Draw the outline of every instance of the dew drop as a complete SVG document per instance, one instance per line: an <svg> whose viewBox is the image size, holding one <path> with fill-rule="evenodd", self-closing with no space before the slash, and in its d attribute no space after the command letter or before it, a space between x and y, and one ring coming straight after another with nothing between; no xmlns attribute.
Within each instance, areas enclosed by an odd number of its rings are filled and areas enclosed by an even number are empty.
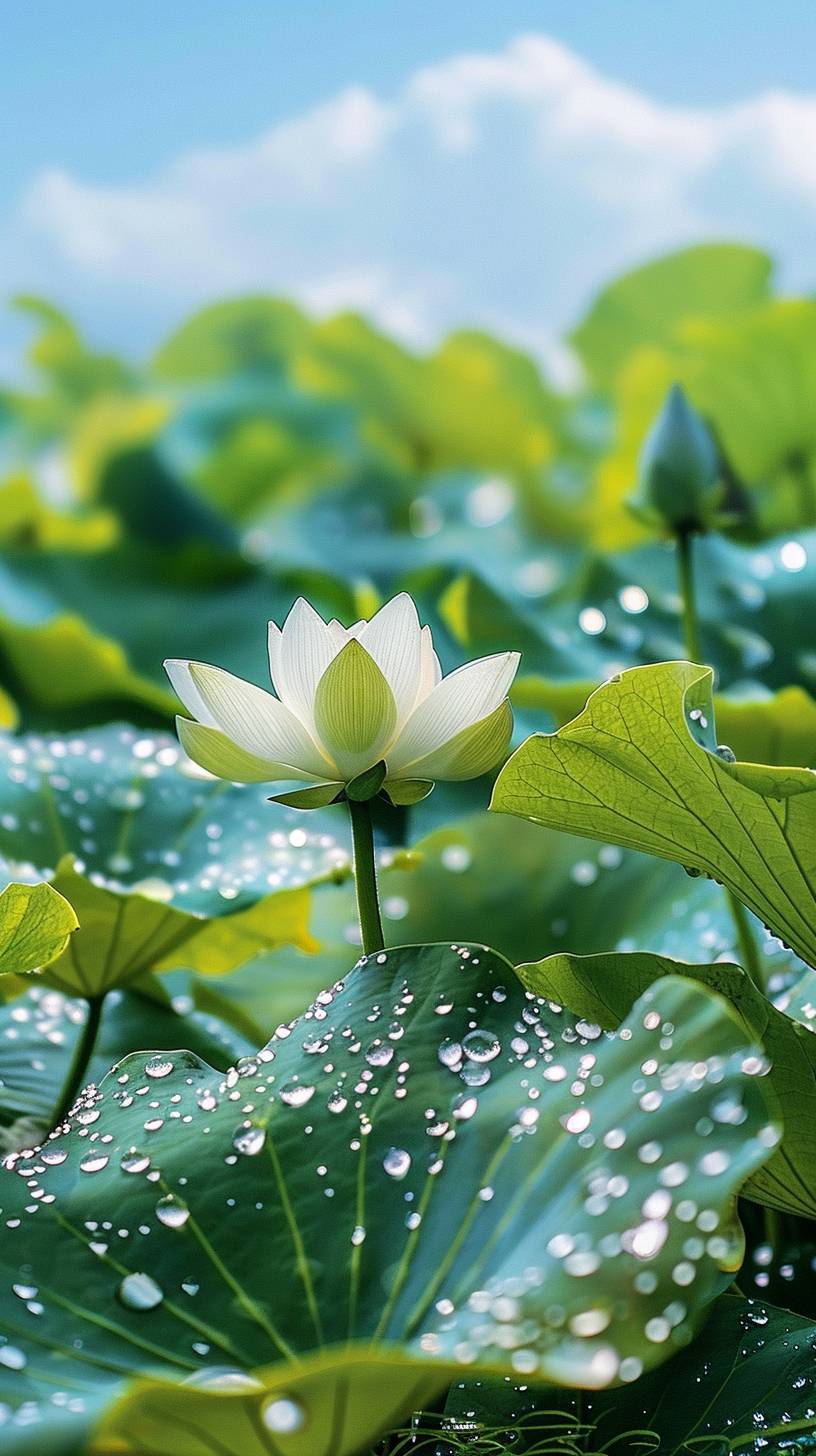
<svg viewBox="0 0 816 1456"><path fill-rule="evenodd" d="M256 1393L263 1388L258 1380L247 1372L229 1367L219 1367L213 1366L196 1371L184 1380L182 1384L205 1390L229 1394L238 1393Z"/></svg>
<svg viewBox="0 0 816 1456"><path fill-rule="evenodd" d="M368 1064L377 1067L385 1067L392 1061L394 1054L394 1048L379 1041L375 1041L370 1045L365 1054L365 1058Z"/></svg>
<svg viewBox="0 0 816 1456"><path fill-rule="evenodd" d="M481 1087L491 1080L491 1071L489 1066L476 1064L469 1062L462 1067L459 1074L461 1080L471 1087Z"/></svg>
<svg viewBox="0 0 816 1456"><path fill-rule="evenodd" d="M234 1147L239 1153L250 1156L254 1156L261 1152L266 1142L266 1128L254 1125L247 1126L242 1126L237 1129L232 1141Z"/></svg>
<svg viewBox="0 0 816 1456"><path fill-rule="evenodd" d="M158 1079L163 1078L170 1074L173 1070L174 1065L172 1060L166 1057L160 1056L155 1056L146 1063L144 1069L145 1075L153 1079Z"/></svg>
<svg viewBox="0 0 816 1456"><path fill-rule="evenodd" d="M470 867L472 857L470 851L465 845L457 844L446 845L442 852L440 857L443 865L446 869L454 873L462 873Z"/></svg>
<svg viewBox="0 0 816 1456"><path fill-rule="evenodd" d="M24 1368L27 1362L24 1352L17 1347L9 1344L0 1347L0 1365L12 1370L18 1371Z"/></svg>
<svg viewBox="0 0 816 1456"><path fill-rule="evenodd" d="M483 1029L476 1029L466 1034L462 1042L462 1049L470 1060L479 1063L483 1063L491 1061L501 1053L501 1043L495 1034Z"/></svg>
<svg viewBox="0 0 816 1456"><path fill-rule="evenodd" d="M278 1396L268 1401L264 1406L261 1413L263 1423L268 1430L279 1435L291 1434L301 1430L305 1422L305 1413L300 1403L290 1397Z"/></svg>
<svg viewBox="0 0 816 1456"><path fill-rule="evenodd" d="M601 1037L602 1033L601 1027L597 1024L588 1022L584 1020L578 1020L575 1028L581 1038L588 1040L595 1040Z"/></svg>
<svg viewBox="0 0 816 1456"><path fill-rule="evenodd" d="M106 1167L109 1161L109 1155L102 1153L90 1153L80 1160L79 1167L82 1172L90 1174L100 1171Z"/></svg>
<svg viewBox="0 0 816 1456"><path fill-rule="evenodd" d="M178 1229L185 1225L190 1215L190 1211L185 1203L172 1194L168 1194L157 1202L155 1213L158 1219L163 1225L172 1229Z"/></svg>
<svg viewBox="0 0 816 1456"><path fill-rule="evenodd" d="M447 1037L440 1045L438 1051L438 1059L444 1065L450 1068L456 1068L462 1060L462 1046L459 1042Z"/></svg>
<svg viewBox="0 0 816 1456"><path fill-rule="evenodd" d="M82 1108L74 1114L74 1121L83 1126L89 1126L100 1118L101 1112L99 1108Z"/></svg>
<svg viewBox="0 0 816 1456"><path fill-rule="evenodd" d="M454 1118L459 1121L466 1121L473 1117L477 1110L478 1104L478 1100L474 1095L467 1093L461 1093L454 1100L452 1108L452 1113Z"/></svg>
<svg viewBox="0 0 816 1456"><path fill-rule="evenodd" d="M139 789L133 786L123 785L115 785L111 790L108 796L108 804L114 808L126 810L138 810L144 805L145 799L144 793Z"/></svg>
<svg viewBox="0 0 816 1456"><path fill-rule="evenodd" d="M305 1106L314 1094L315 1089L314 1085L302 1083L293 1078L281 1086L279 1094L282 1101L288 1106L298 1108Z"/></svg>
<svg viewBox="0 0 816 1456"><path fill-rule="evenodd" d="M124 1307L137 1311L148 1311L158 1306L164 1298L162 1289L150 1275L142 1272L133 1272L123 1278L117 1289L117 1296Z"/></svg>
<svg viewBox="0 0 816 1456"><path fill-rule="evenodd" d="M149 1156L143 1154L133 1146L129 1151L122 1155L120 1162L120 1166L123 1172L134 1174L144 1172L150 1165L150 1160Z"/></svg>
<svg viewBox="0 0 816 1456"><path fill-rule="evenodd" d="M407 1151L392 1146L383 1160L383 1166L387 1174L395 1180L401 1180L406 1176L410 1169L412 1161L411 1156Z"/></svg>

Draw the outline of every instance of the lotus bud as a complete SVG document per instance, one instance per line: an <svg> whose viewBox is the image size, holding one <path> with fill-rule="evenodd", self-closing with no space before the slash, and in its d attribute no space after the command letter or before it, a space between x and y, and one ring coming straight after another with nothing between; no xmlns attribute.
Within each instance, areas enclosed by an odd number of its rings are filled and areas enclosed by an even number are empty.
<svg viewBox="0 0 816 1456"><path fill-rule="evenodd" d="M714 523L722 497L721 469L716 443L706 423L690 402L680 385L674 384L671 389L645 440L640 456L638 490L629 505L641 518L660 525L676 536L706 530Z"/></svg>

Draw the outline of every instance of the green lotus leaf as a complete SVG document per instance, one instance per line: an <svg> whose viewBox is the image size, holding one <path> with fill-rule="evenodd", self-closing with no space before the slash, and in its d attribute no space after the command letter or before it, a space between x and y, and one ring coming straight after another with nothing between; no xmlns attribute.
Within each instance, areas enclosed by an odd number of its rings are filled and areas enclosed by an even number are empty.
<svg viewBox="0 0 816 1456"><path fill-rule="evenodd" d="M584 841L501 816L481 813L444 825L416 842L404 869L398 856L391 866L387 852L381 879L383 911L392 933L411 942L443 938L446 928L452 939L487 942L494 938L501 952L517 962L568 946L580 952L622 946L650 949L683 959L704 959L731 949L733 932L728 915L721 910L719 890L703 878L692 882L674 866L644 862L642 857L608 844L595 848ZM328 920L332 903L347 903L339 925L349 927L352 917L350 888L321 894L312 926L324 952L333 941Z"/></svg>
<svg viewBox="0 0 816 1456"><path fill-rule="evenodd" d="M358 316L343 315L315 326L297 367L297 377L304 386L330 398L352 400L360 409L373 439L383 452L419 472L474 465L485 469L532 470L548 462L552 452L552 421L559 407L529 357L474 331L450 336L434 354L425 358L412 354Z"/></svg>
<svg viewBox="0 0 816 1456"><path fill-rule="evenodd" d="M260 1432L269 1449L299 1456L353 1456L465 1369L596 1388L635 1378L687 1344L706 1306L739 1265L743 1244L734 1195L778 1141L765 1065L723 1000L679 977L663 978L634 1006L620 1034L605 1034L524 991L509 963L483 947L445 944L388 951L363 961L257 1055L223 1077L186 1051L129 1056L78 1103L66 1127L39 1149L16 1156L0 1179L0 1333L0 1396L13 1410L4 1428L4 1452L16 1456L36 1423L40 1456L51 1456L52 1392L68 1388L81 1437L94 1419L98 1452L201 1456L215 1430L220 1456L244 1456ZM746 1114L717 1121L716 1110L726 1104ZM63 1440L65 1405L57 1402L56 1437ZM105 1394L113 1408L97 1421Z"/></svg>
<svg viewBox="0 0 816 1456"><path fill-rule="evenodd" d="M76 553L25 551L6 552L0 571L0 662L26 727L52 729L56 712L61 726L82 726L123 714L149 724L167 721L178 706L168 690L161 663L169 656L219 663L254 682L270 683L262 635L247 630L247 623L265 624L272 617L280 623L299 594L306 595L320 611L351 621L356 615L353 591L329 572L296 570L282 563L273 575L238 555L205 540L195 518L189 523L183 507L173 510L156 487L159 498L145 523L132 521L122 542L89 558ZM138 470L125 495L134 514L142 493L143 476Z"/></svg>
<svg viewBox="0 0 816 1456"><path fill-rule="evenodd" d="M4 689L0 687L0 730L11 730L17 728L19 721L19 712L16 704L12 698Z"/></svg>
<svg viewBox="0 0 816 1456"><path fill-rule="evenodd" d="M43 973L50 984L68 993L94 998L115 987L137 983L146 973L171 970L182 965L205 974L224 974L276 945L296 946L311 953L318 947L309 932L310 893L307 887L280 890L264 896L241 911L204 918L168 903L148 885L149 893L109 889L76 872L69 858L60 862L52 883L76 910L81 927L65 953L52 962Z"/></svg>
<svg viewBox="0 0 816 1456"><path fill-rule="evenodd" d="M713 702L718 735L739 759L755 763L816 768L816 700L802 687L787 687L770 696L731 697L716 693ZM574 679L550 679L530 674L516 680L511 693L512 702L519 710L545 712L559 728L578 716L590 696L601 684L597 681Z"/></svg>
<svg viewBox="0 0 816 1456"><path fill-rule="evenodd" d="M46 884L30 885L11 883L0 894L0 976L13 975L20 976L41 971L64 952L78 923L76 915L68 901L51 886Z"/></svg>
<svg viewBox="0 0 816 1456"><path fill-rule="evenodd" d="M515 684L514 701L523 702L523 679L536 674L565 686L600 682L626 667L682 657L684 651L675 552L661 543L606 555L541 547L528 539L498 561L473 557L466 571L443 574L426 596L456 648L467 657L509 649L522 651L522 679ZM800 627L816 591L816 534L810 533L793 542L783 537L760 551L719 537L698 538L693 542L704 660L716 669L720 694L753 701L775 690L816 687L816 660Z"/></svg>
<svg viewBox="0 0 816 1456"><path fill-rule="evenodd" d="M574 1013L610 1030L619 1026L632 1003L658 976L681 974L725 997L743 1020L747 1033L762 1043L771 1064L770 1079L782 1105L797 1112L788 1118L782 1143L772 1159L749 1179L743 1192L756 1201L785 1212L816 1219L816 1150L811 1131L816 1114L816 1040L812 1028L815 972L806 973L805 985L793 990L784 1001L784 1011L771 1004L739 966L720 962L713 965L686 965L671 959L641 953L584 955L560 954L516 967L523 984L537 994L569 1006Z"/></svg>
<svg viewBox="0 0 816 1456"><path fill-rule="evenodd" d="M282 512L293 511L300 516L322 493L334 498L368 448L360 438L355 408L350 404L329 402L303 391L292 378L286 347L276 353L275 342L262 319L253 323L248 308L235 329L218 304L210 313L220 335L212 352L204 345L194 363L192 349L183 365L180 358L173 365L190 380L172 415L155 440L155 456L223 517L260 527L254 542L263 541L270 530L273 554L280 555L279 527ZM228 371L227 352L236 346L231 377L218 377ZM339 558L329 550L326 563L333 572Z"/></svg>
<svg viewBox="0 0 816 1456"><path fill-rule="evenodd" d="M674 1358L668 1370L648 1375L628 1390L586 1395L579 1400L555 1391L537 1392L524 1385L461 1382L450 1391L442 1432L437 1426L436 1456L457 1456L477 1434L489 1451L488 1440L505 1441L513 1452L547 1451L550 1456L573 1456L578 1436L584 1436L581 1448L610 1452L630 1451L660 1452L660 1456L738 1456L757 1451L806 1450L809 1443L798 1441L816 1430L814 1407L814 1358L816 1326L812 1320L762 1302L727 1293L714 1304L709 1320L694 1344ZM464 1432L455 1442L444 1434L445 1429Z"/></svg>
<svg viewBox="0 0 816 1456"><path fill-rule="evenodd" d="M304 342L310 327L308 319L294 304L286 300L259 296L220 302L206 307L192 316L163 343L154 360L155 371L161 377L190 380L227 377L249 370L286 368L293 354Z"/></svg>
<svg viewBox="0 0 816 1456"><path fill-rule="evenodd" d="M703 244L663 256L619 277L603 290L570 338L595 383L608 389L626 358L637 349L671 340L686 318L713 319L734 317L768 298L771 261L765 253L736 244Z"/></svg>
<svg viewBox="0 0 816 1456"><path fill-rule="evenodd" d="M59 392L75 400L93 395L96 391L107 392L126 388L133 380L132 371L112 355L92 353L76 327L64 312L46 299L32 294L18 294L12 301L15 308L35 321L41 328L28 350L29 361L47 376Z"/></svg>
<svg viewBox="0 0 816 1456"><path fill-rule="evenodd" d="M357 1456L380 1434L388 1431L405 1412L438 1396L455 1368L402 1356L398 1350L361 1349L353 1345L342 1351L328 1350L283 1367L279 1364L255 1370L251 1375L221 1370L202 1378L200 1384L141 1379L106 1413L91 1438L91 1456L115 1456L146 1451L164 1456L209 1456L214 1451L241 1456ZM133 1429L140 1446L133 1446Z"/></svg>
<svg viewBox="0 0 816 1456"><path fill-rule="evenodd" d="M3 669L16 699L46 715L63 715L67 709L80 715L105 713L107 709L139 710L155 719L170 719L178 706L173 695L133 669L123 648L115 641L94 631L81 617L66 612L35 624L19 623L8 616L0 617L0 654L3 660Z"/></svg>
<svg viewBox="0 0 816 1456"><path fill-rule="evenodd" d="M34 736L0 740L0 854L8 879L50 880L75 910L81 926L45 973L51 984L68 993L96 997L116 986L135 983L147 972L182 966L212 974L231 969L274 945L288 944L312 951L316 946L309 933L310 883L347 866L348 856L322 824L267 802L264 786L230 785L214 780L190 763L173 737L113 726L66 738Z"/></svg>
<svg viewBox="0 0 816 1456"><path fill-rule="evenodd" d="M20 472L6 477L0 484L0 541L4 549L68 550L86 553L94 553L109 546L117 537L118 523L110 511L92 509L77 511L57 510L43 499L31 474Z"/></svg>
<svg viewBox="0 0 816 1456"><path fill-rule="evenodd" d="M72 1051L89 1011L81 1001L37 983L9 1005L0 1006L0 1123L7 1126L20 1118L35 1119L48 1129L61 1088L66 1082ZM169 997L148 982L137 988L110 993L86 1080L97 1084L112 1064L135 1049L174 1050L182 1040L194 1053L222 1069L250 1052L257 1042L251 1042L218 1016L215 1006L198 1009L187 992Z"/></svg>
<svg viewBox="0 0 816 1456"><path fill-rule="evenodd" d="M529 604L524 604L501 592L474 572L468 571L454 577L443 593L438 604L438 610L447 629L461 647L484 654L506 650L521 651L524 662L545 663L550 671L567 671L571 658L560 644L557 630L552 631L548 622L539 619Z"/></svg>
<svg viewBox="0 0 816 1456"><path fill-rule="evenodd" d="M534 735L514 754L499 775L490 807L575 833L603 839L670 859L721 881L806 962L816 966L816 778L811 770L726 761L718 756L711 691L712 671L681 662L631 669L597 690L580 716L554 735Z"/></svg>

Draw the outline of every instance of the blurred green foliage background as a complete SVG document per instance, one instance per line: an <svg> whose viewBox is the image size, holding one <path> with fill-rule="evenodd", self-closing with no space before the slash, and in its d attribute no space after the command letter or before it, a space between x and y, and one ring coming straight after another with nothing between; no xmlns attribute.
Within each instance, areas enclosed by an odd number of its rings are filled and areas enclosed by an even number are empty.
<svg viewBox="0 0 816 1456"><path fill-rule="evenodd" d="M704 245L664 258L610 283L571 334L576 384L557 390L526 355L483 333L461 330L428 354L414 354L352 313L316 322L287 300L257 296L216 302L183 323L145 367L94 352L55 305L29 296L15 301L32 324L26 384L0 388L0 677L6 726L67 728L123 716L140 723L169 722L175 707L160 670L163 656L199 656L264 682L263 621L282 616L299 593L349 622L400 588L411 589L441 637L445 668L473 652L521 645L524 676L589 680L628 663L681 655L672 553L628 509L641 441L670 383L680 381L716 434L728 487L729 536L702 543L706 648L724 686L754 693L793 684L807 690L816 678L816 650L805 632L790 633L813 578L813 552L805 536L816 524L816 302L774 295L769 258L746 246Z"/></svg>

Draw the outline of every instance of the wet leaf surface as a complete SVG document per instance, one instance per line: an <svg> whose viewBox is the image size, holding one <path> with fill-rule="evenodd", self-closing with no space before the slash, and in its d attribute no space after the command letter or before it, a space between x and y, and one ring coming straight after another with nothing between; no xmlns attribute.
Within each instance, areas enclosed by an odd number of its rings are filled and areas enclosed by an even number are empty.
<svg viewBox="0 0 816 1456"><path fill-rule="evenodd" d="M488 1438L478 1441L472 1431L481 1424L490 1428L503 1449L521 1453L547 1451L553 1456L569 1456L577 1450L604 1455L629 1450L657 1456L758 1456L768 1451L804 1452L812 1447L806 1436L816 1430L814 1402L814 1357L816 1326L812 1321L767 1304L727 1294L715 1304L709 1320L694 1345L674 1358L666 1369L646 1377L631 1389L574 1399L557 1392L532 1392L527 1385L454 1385L448 1403L448 1417L455 1430L471 1428L462 1445L447 1443L443 1434L432 1448L438 1456L454 1456L462 1449L491 1449Z"/></svg>
<svg viewBox="0 0 816 1456"><path fill-rule="evenodd" d="M537 994L547 996L609 1029L618 1025L633 1001L660 975L680 974L724 996L740 1015L748 1031L761 1042L771 1063L770 1077L781 1105L797 1111L789 1117L781 1146L772 1159L747 1182L745 1194L773 1208L813 1219L816 1215L816 1152L812 1132L816 1109L816 1039L812 1026L814 972L806 972L806 986L779 999L785 1010L776 1009L739 966L722 963L714 965L686 965L665 958L634 953L597 955L558 954L536 963L516 967L522 982Z"/></svg>
<svg viewBox="0 0 816 1456"><path fill-rule="evenodd" d="M348 852L334 837L343 828L333 816L330 826L268 802L265 786L226 785L191 765L173 737L113 726L67 737L33 735L0 741L0 852L8 879L50 879L77 913L81 927L47 972L51 983L71 994L98 995L114 986L133 983L148 971L184 966L211 973L228 970L273 945L287 943L310 951L308 884L348 865Z"/></svg>
<svg viewBox="0 0 816 1456"><path fill-rule="evenodd" d="M76 1109L67 1130L16 1160L0 1180L2 1242L0 1398L15 1408L6 1425L7 1450L36 1423L45 1456L56 1390L72 1389L81 1429L85 1398L115 1397L144 1366L175 1383L172 1402L137 1387L113 1415L99 1449L200 1453L216 1421L222 1450L245 1452L218 1369L259 1372L262 1390L237 1389L258 1418L285 1385L300 1414L290 1429L268 1427L282 1452L351 1455L384 1430L383 1408L370 1400L372 1371L384 1360L411 1367L412 1388L399 1376L391 1392L411 1408L420 1382L439 1389L461 1365L595 1387L639 1376L688 1341L702 1309L726 1283L743 1253L733 1194L770 1153L779 1133L770 1124L765 1066L722 1001L676 977L662 980L635 1005L622 1031L611 1037L524 992L507 962L482 948L446 945L382 952L318 998L308 1013L224 1078L187 1051L130 1056ZM329 1433L343 1385L342 1438L307 1448L308 1432ZM350 1363L335 1357L348 1341Z"/></svg>

